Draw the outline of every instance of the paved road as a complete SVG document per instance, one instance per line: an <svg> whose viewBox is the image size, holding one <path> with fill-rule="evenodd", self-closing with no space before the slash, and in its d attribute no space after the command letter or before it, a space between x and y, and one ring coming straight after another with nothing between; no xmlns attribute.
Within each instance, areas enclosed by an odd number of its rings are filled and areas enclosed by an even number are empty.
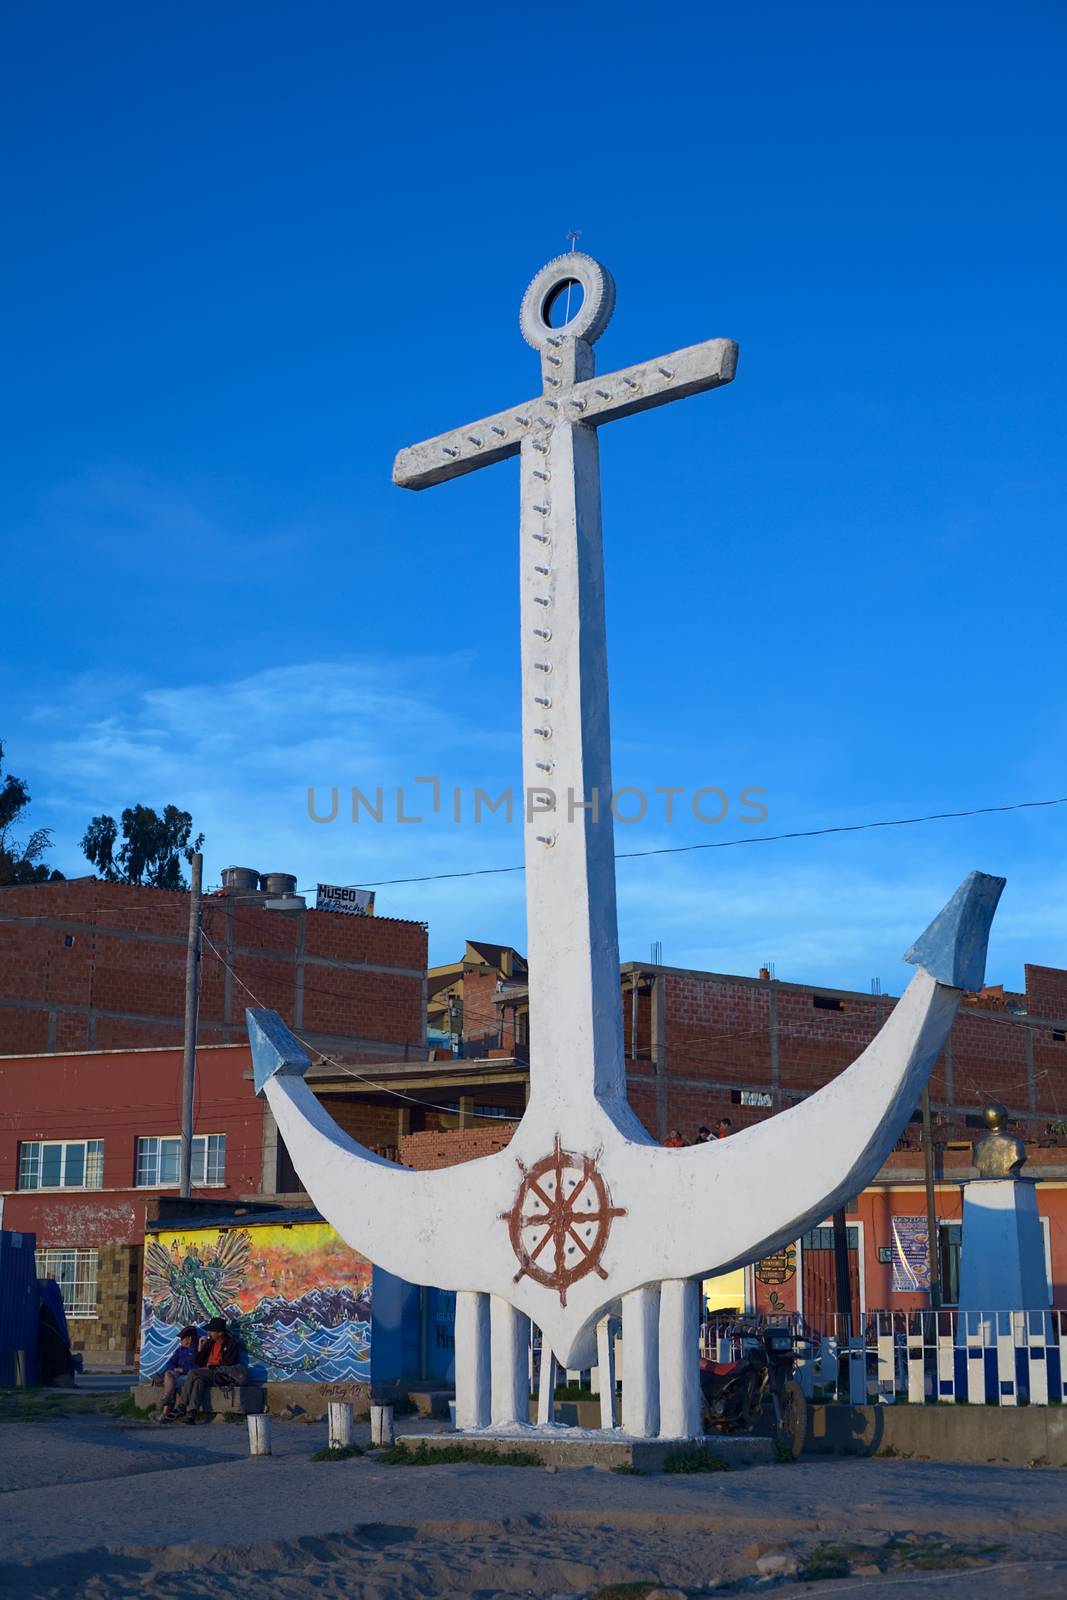
<svg viewBox="0 0 1067 1600"><path fill-rule="evenodd" d="M312 1463L309 1455L325 1443L325 1424L273 1423L274 1456L250 1460L244 1426L221 1424L165 1428L92 1417L0 1426L0 1590L22 1600L62 1594L69 1600L224 1600L420 1600L424 1596L480 1596L482 1600L525 1600L588 1593L600 1582L659 1581L694 1594L755 1578L759 1558L769 1552L803 1562L817 1545L846 1543L873 1553L902 1534L974 1548L994 1542L1004 1547L982 1561L988 1570L906 1574L903 1578L860 1577L804 1585L797 1595L864 1593L865 1600L889 1600L902 1592L976 1600L1013 1594L1061 1600L1067 1586L1067 1476L1061 1471L828 1458L689 1477L619 1475L595 1469L560 1471L458 1465L403 1469L366 1457L338 1463Z"/></svg>

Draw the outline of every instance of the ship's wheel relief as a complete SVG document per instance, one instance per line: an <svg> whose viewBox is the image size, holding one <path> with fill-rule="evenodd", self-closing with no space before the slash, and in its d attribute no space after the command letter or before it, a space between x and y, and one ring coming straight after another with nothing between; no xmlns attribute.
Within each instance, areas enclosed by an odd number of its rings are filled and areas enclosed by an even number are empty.
<svg viewBox="0 0 1067 1600"><path fill-rule="evenodd" d="M500 1215L508 1224L511 1243L519 1264L514 1281L526 1276L559 1293L561 1305L566 1305L567 1291L572 1284L594 1271L605 1280L609 1276L600 1264L614 1218L625 1215L625 1209L611 1206L607 1183L598 1168L596 1158L563 1150L557 1135L553 1152L528 1169L519 1161L522 1177L512 1209Z"/></svg>

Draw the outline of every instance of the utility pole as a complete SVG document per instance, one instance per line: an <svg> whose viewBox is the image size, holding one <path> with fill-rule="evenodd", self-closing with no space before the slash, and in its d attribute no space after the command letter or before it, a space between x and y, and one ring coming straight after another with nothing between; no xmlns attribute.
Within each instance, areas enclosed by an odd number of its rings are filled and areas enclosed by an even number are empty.
<svg viewBox="0 0 1067 1600"><path fill-rule="evenodd" d="M934 1153L929 1087L928 1083L923 1087L921 1101L922 1125L922 1139L924 1160L930 1287L930 1307L934 1310L940 1309L942 1303L939 1242L935 1188Z"/></svg>
<svg viewBox="0 0 1067 1600"><path fill-rule="evenodd" d="M186 1199L191 1196L191 1177L196 1034L199 971L203 857L199 851L191 855L191 878L185 996L184 1044L182 1084L182 1111L180 1157L180 1196Z"/></svg>
<svg viewBox="0 0 1067 1600"><path fill-rule="evenodd" d="M839 1325L839 1338L843 1330L844 1338L851 1338L853 1331L851 1322L852 1302L848 1234L845 1208L841 1207L832 1216L834 1241L835 1293L838 1315L849 1319Z"/></svg>

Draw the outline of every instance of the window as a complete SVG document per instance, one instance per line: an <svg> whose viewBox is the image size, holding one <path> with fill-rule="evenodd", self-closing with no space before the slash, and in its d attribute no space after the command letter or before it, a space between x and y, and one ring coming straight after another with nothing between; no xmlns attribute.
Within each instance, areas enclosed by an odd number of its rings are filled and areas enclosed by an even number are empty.
<svg viewBox="0 0 1067 1600"><path fill-rule="evenodd" d="M141 1187L159 1187L178 1186L180 1179L180 1137L139 1137L137 1144L136 1186ZM192 1141L191 1184L197 1187L215 1186L224 1184L226 1135L195 1135Z"/></svg>
<svg viewBox="0 0 1067 1600"><path fill-rule="evenodd" d="M826 995L813 995L812 1000L813 1008L841 1012L845 1009L844 1001L838 998Z"/></svg>
<svg viewBox="0 0 1067 1600"><path fill-rule="evenodd" d="M939 1242L940 1250L939 1265L942 1303L946 1305L957 1305L959 1296L959 1275L962 1233L962 1224L940 1222L939 1227Z"/></svg>
<svg viewBox="0 0 1067 1600"><path fill-rule="evenodd" d="M834 1247L834 1230L832 1226L824 1226L813 1229L802 1237L802 1249L807 1250L823 1250L832 1251ZM858 1249L859 1237L858 1228L854 1226L847 1226L847 1240L849 1249Z"/></svg>
<svg viewBox="0 0 1067 1600"><path fill-rule="evenodd" d="M37 1276L54 1278L58 1282L67 1318L97 1317L97 1295L98 1251L94 1249L50 1248L36 1251Z"/></svg>
<svg viewBox="0 0 1067 1600"><path fill-rule="evenodd" d="M768 1092L749 1089L731 1090L731 1103L746 1106L772 1107L772 1095Z"/></svg>
<svg viewBox="0 0 1067 1600"><path fill-rule="evenodd" d="M103 1184L103 1141L99 1139L74 1141L36 1141L21 1143L18 1182L19 1189L67 1188L100 1189Z"/></svg>

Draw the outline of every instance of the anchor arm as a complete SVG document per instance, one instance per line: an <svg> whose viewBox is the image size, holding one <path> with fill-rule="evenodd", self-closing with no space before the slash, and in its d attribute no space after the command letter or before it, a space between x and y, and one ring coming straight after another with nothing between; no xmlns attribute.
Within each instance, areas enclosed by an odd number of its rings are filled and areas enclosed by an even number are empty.
<svg viewBox="0 0 1067 1600"><path fill-rule="evenodd" d="M571 419L595 426L716 388L733 381L739 350L735 341L720 338L703 342L575 385L562 399L563 408Z"/></svg>
<svg viewBox="0 0 1067 1600"><path fill-rule="evenodd" d="M496 1271L508 1281L514 1265L505 1235L487 1244L477 1224L500 1209L500 1198L511 1184L515 1159L504 1152L471 1164L422 1172L385 1159L353 1140L337 1124L303 1079L311 1059L276 1011L248 1007L246 1016L256 1092L267 1100L291 1158L311 1199L343 1237L369 1260L408 1281L452 1289L480 1286Z"/></svg>
<svg viewBox="0 0 1067 1600"><path fill-rule="evenodd" d="M635 1168L642 1171L641 1192L659 1221L645 1220L663 1242L656 1277L683 1277L722 1272L758 1259L791 1242L873 1181L893 1148L949 1036L964 990L982 986L989 927L1006 880L974 871L904 958L920 967L878 1034L851 1066L802 1102L725 1140L676 1152L650 1148L635 1154ZM699 1227L678 1226L677 1218L701 1217ZM631 1287L622 1264L622 1288ZM613 1233L612 1248L623 1241Z"/></svg>
<svg viewBox="0 0 1067 1600"><path fill-rule="evenodd" d="M532 400L525 406L520 406L437 436L400 450L395 458L392 475L394 485L420 491L519 454L522 441L530 432L542 401Z"/></svg>

